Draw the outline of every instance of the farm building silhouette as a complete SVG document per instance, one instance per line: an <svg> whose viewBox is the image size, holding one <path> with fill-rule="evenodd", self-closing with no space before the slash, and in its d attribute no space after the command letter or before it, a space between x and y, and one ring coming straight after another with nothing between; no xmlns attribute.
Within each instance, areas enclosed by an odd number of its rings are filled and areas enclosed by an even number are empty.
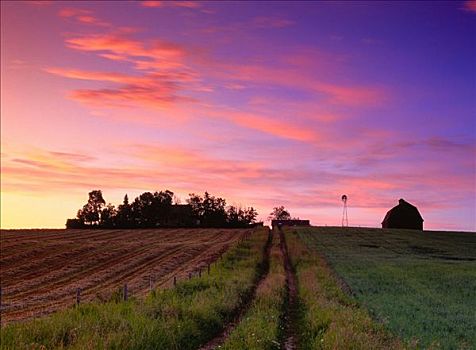
<svg viewBox="0 0 476 350"><path fill-rule="evenodd" d="M397 228L410 229L423 230L423 221L424 221L417 208L403 199L399 199L399 204L388 211L382 223L382 228Z"/></svg>
<svg viewBox="0 0 476 350"><path fill-rule="evenodd" d="M276 220L272 220L272 226L273 228L277 227L286 226L310 226L310 222L309 220L291 219L278 220L280 219Z"/></svg>

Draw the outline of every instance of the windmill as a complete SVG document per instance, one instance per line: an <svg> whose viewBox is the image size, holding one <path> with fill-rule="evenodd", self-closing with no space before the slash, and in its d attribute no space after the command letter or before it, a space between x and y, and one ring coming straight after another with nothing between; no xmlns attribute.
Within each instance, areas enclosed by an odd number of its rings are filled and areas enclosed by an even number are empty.
<svg viewBox="0 0 476 350"><path fill-rule="evenodd" d="M348 227L348 222L347 205L347 195L343 194L345 195L342 195L341 199L343 203L343 207L342 222L342 227Z"/></svg>

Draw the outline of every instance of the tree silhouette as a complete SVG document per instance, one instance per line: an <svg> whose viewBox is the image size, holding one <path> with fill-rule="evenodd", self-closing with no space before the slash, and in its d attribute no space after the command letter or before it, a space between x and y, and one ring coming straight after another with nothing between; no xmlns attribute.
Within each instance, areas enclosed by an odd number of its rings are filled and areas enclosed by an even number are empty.
<svg viewBox="0 0 476 350"><path fill-rule="evenodd" d="M274 207L268 218L270 220L289 220L291 219L291 215L290 214L284 207L285 206L282 206L278 207Z"/></svg>
<svg viewBox="0 0 476 350"><path fill-rule="evenodd" d="M100 190L90 191L88 202L79 210L75 219L67 219L66 228L83 228L87 227L110 228L140 228L190 226L215 227L246 227L256 222L257 212L253 207L245 208L232 206L226 207L226 200L222 198L213 196L206 191L203 196L191 193L186 205L174 203L174 193L168 190L153 193L145 192L135 198L130 204L127 193L124 197L123 203L116 208L111 204L105 205L105 201Z"/></svg>
<svg viewBox="0 0 476 350"><path fill-rule="evenodd" d="M204 210L203 209L203 199L201 196L194 193L191 193L186 201L191 207L193 220L198 226L200 223L201 218L202 220Z"/></svg>
<svg viewBox="0 0 476 350"><path fill-rule="evenodd" d="M245 227L255 222L257 214L256 210L252 207L246 209L238 208L234 206L229 206L226 211L227 219L228 226L233 227Z"/></svg>
<svg viewBox="0 0 476 350"><path fill-rule="evenodd" d="M68 218L66 222L66 228L69 229L79 229L84 228L84 224L80 219L76 218Z"/></svg>
<svg viewBox="0 0 476 350"><path fill-rule="evenodd" d="M101 213L101 217L100 226L103 227L108 228L112 228L116 226L116 222L117 212L116 208L111 204L109 203L107 206L102 209Z"/></svg>
<svg viewBox="0 0 476 350"><path fill-rule="evenodd" d="M225 199L218 197L211 196L208 192L205 192L204 197L194 194L193 193L189 195L191 197L186 201L192 208L192 214L194 218L199 224L200 226L211 227L221 227L226 226L227 222L227 215L225 207L226 203Z"/></svg>
<svg viewBox="0 0 476 350"><path fill-rule="evenodd" d="M118 227L125 228L130 228L134 227L133 215L132 212L131 206L129 203L128 196L127 193L124 197L123 203L119 206L116 215L116 224Z"/></svg>
<svg viewBox="0 0 476 350"><path fill-rule="evenodd" d="M105 204L105 200L103 198L101 190L94 190L89 193L89 198L87 204L84 205L82 209L77 212L77 218L83 223L87 225L99 225L101 220L101 215L102 209Z"/></svg>
<svg viewBox="0 0 476 350"><path fill-rule="evenodd" d="M167 221L168 216L170 212L173 198L173 193L167 190L164 192L162 191L153 193L149 192L145 192L135 199L131 206L132 216L136 226L143 227L154 227L164 225Z"/></svg>
<svg viewBox="0 0 476 350"><path fill-rule="evenodd" d="M212 196L206 191L203 202L204 213L203 218L203 224L206 226L217 227L221 226L225 223L227 218L225 209L226 203L225 199L217 197Z"/></svg>
<svg viewBox="0 0 476 350"><path fill-rule="evenodd" d="M250 224L252 224L256 222L256 218L258 215L258 214L257 210L252 207L248 207L250 208L244 210L244 219L245 223Z"/></svg>

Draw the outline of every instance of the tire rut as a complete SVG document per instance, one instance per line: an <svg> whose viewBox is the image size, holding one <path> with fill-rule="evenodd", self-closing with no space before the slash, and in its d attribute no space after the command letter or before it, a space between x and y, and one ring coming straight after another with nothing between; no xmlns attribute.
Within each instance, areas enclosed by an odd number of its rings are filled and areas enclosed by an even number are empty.
<svg viewBox="0 0 476 350"><path fill-rule="evenodd" d="M219 348L226 340L233 331L239 324L246 313L250 307L252 302L255 298L257 289L266 278L268 274L269 270L270 251L272 246L273 237L273 233L271 230L268 235L270 235L263 252L263 265L264 267L259 276L253 285L251 289L249 298L240 306L236 312L236 316L232 319L218 335L199 348L199 350L210 350Z"/></svg>
<svg viewBox="0 0 476 350"><path fill-rule="evenodd" d="M286 350L292 350L297 349L297 341L296 322L298 318L298 298L297 279L289 257L288 249L284 233L281 227L279 228L280 246L284 261L284 265L286 276L286 298L285 307L282 320L283 320L283 329L281 345L281 349Z"/></svg>

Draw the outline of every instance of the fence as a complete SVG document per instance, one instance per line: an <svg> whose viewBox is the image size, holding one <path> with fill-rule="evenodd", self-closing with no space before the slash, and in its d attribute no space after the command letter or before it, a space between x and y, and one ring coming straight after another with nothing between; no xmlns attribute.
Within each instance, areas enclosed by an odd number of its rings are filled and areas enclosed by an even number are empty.
<svg viewBox="0 0 476 350"><path fill-rule="evenodd" d="M222 260L224 253L231 247L227 243L219 252L217 256L203 264L203 262L190 271L188 271L187 277L182 279L191 279L195 277L201 278L205 271L207 275L209 275L213 265ZM88 291L78 286L74 291L74 305L78 306L85 301L90 301L91 298L86 299L84 293ZM130 287L126 281L117 290L121 289L120 298L124 301L129 300L132 294ZM0 319L2 319L5 311L4 296L5 298L5 287L0 286ZM148 287L149 293L158 287L154 282L156 277L151 273L148 277ZM183 274L175 274L167 280L172 282L168 287L175 287ZM250 231L245 233L237 240L232 245L238 245L249 239L252 231ZM166 283L159 283L162 285Z"/></svg>

